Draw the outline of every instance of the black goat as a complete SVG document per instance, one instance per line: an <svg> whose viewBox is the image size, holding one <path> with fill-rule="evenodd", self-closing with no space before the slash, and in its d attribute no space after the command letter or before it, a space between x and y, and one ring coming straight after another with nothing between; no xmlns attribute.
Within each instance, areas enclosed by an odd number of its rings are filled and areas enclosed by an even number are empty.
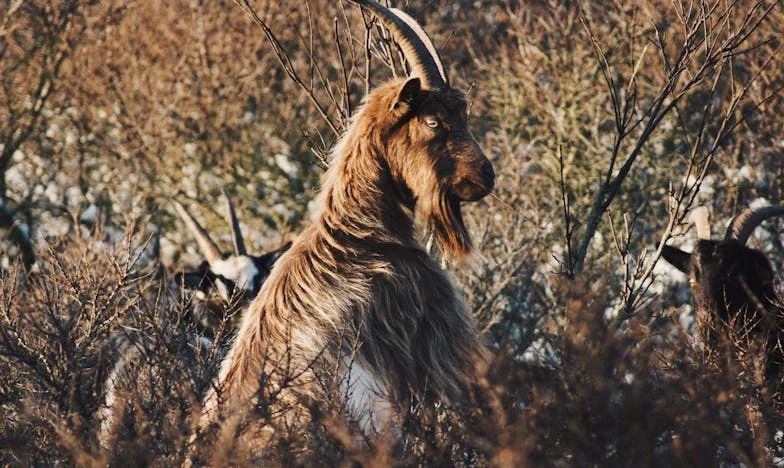
<svg viewBox="0 0 784 468"><path fill-rule="evenodd" d="M758 354L764 351L765 379L769 384L777 381L784 367L784 352L781 341L784 329L784 309L775 290L775 274L767 257L761 252L745 245L754 230L765 220L775 216L784 215L784 206L770 206L756 209L747 209L733 220L722 240L711 240L706 216L694 219L698 234L698 241L694 252L688 253L671 246L664 246L662 254L664 259L681 271L688 274L694 303L696 330L709 354L715 352L721 343L732 342L737 356Z"/></svg>

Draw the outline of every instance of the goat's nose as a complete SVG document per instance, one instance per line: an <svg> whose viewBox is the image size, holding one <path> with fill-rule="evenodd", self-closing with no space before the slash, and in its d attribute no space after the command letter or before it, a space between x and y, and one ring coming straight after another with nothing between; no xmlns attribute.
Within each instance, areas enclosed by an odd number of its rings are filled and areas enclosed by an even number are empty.
<svg viewBox="0 0 784 468"><path fill-rule="evenodd" d="M488 186L492 188L494 186L495 178L495 173L491 163L488 159L483 165L482 170L481 168L481 173L486 182Z"/></svg>

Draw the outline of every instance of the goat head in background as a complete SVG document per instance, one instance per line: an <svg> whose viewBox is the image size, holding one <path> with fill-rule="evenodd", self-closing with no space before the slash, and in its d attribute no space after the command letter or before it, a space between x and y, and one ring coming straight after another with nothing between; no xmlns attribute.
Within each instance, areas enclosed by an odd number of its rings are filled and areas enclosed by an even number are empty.
<svg viewBox="0 0 784 468"><path fill-rule="evenodd" d="M766 380L777 378L784 363L784 353L780 340L784 326L784 311L775 287L775 274L767 257L761 251L745 246L753 231L764 221L772 217L784 215L784 206L771 206L746 210L733 220L722 240L711 240L706 210L700 207L691 218L697 230L699 238L692 254L666 244L661 254L665 260L688 275L694 303L696 330L708 353L714 352L718 344L742 336L747 343L758 347L765 352L765 370ZM733 337L728 336L728 326L732 327Z"/></svg>
<svg viewBox="0 0 784 468"><path fill-rule="evenodd" d="M187 289L201 292L205 297L214 286L224 301L228 301L236 294L242 294L248 302L255 297L269 274L276 260L290 247L291 243L269 252L257 256L248 254L234 206L226 190L222 189L222 193L225 201L226 218L231 230L233 249L230 254L223 253L207 232L178 200L172 200L177 212L197 242L205 259L195 271L181 272L176 275L177 284Z"/></svg>

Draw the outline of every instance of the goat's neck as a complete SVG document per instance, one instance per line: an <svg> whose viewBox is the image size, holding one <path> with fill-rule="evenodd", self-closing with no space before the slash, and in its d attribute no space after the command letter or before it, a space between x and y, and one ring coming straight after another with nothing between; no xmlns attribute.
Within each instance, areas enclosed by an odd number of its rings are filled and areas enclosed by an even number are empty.
<svg viewBox="0 0 784 468"><path fill-rule="evenodd" d="M317 217L329 231L340 232L344 235L366 241L373 240L380 243L411 244L415 242L414 238L413 201L407 191L394 181L383 155L379 150L371 149L369 145L362 142L353 145L349 144L335 162L335 166L331 169L324 187L322 209Z"/></svg>

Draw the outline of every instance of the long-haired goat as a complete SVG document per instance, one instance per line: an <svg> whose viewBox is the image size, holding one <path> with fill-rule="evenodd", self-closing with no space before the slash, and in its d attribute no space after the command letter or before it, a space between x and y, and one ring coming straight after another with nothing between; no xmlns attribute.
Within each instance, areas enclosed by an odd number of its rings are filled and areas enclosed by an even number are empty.
<svg viewBox="0 0 784 468"><path fill-rule="evenodd" d="M746 343L736 350L749 355L748 343L765 353L764 373L767 381L777 380L784 364L784 352L781 341L784 329L784 309L775 290L775 276L769 260L762 252L745 246L753 231L764 221L772 217L784 215L784 206L771 206L746 210L733 220L722 240L711 240L706 209L700 208L691 216L697 230L698 241L693 254L665 245L662 254L664 259L681 271L688 274L695 308L695 323L698 334L707 352L712 354L720 343L738 340Z"/></svg>
<svg viewBox="0 0 784 468"><path fill-rule="evenodd" d="M213 340L219 327L225 332L231 332L230 313L246 305L255 297L279 256L289 248L290 244L258 256L248 254L233 204L227 191L223 189L222 194L225 202L226 218L232 232L233 254L223 254L208 233L179 201L172 200L175 209L197 242L205 259L197 270L176 273L173 290L180 294L192 294L187 305L182 328L178 329L172 324L165 324L154 339L135 330L117 332L110 339L106 347L112 368L105 382L105 402L98 417L101 421L98 437L102 447L112 445L121 417L126 427L135 423L128 415L137 402L151 401L151 383L141 384L138 379L154 380L160 352L159 346L164 342L171 353L169 358L179 361L187 371L189 387L201 398L215 376L215 371L198 368L201 357L222 349L223 339L213 351ZM216 289L221 299L214 302L210 296ZM222 333L223 338L231 333Z"/></svg>
<svg viewBox="0 0 784 468"><path fill-rule="evenodd" d="M414 216L422 216L443 256L463 260L473 249L461 212L460 203L479 200L492 191L495 181L493 167L468 129L466 94L450 86L443 64L431 40L413 19L397 9L388 9L371 0L353 0L373 12L383 22L401 48L411 68L410 78L390 80L369 93L335 148L311 224L279 260L259 295L243 316L238 335L222 367L217 389L205 402L204 426L215 420L219 403L223 415L238 421L255 405L260 408L266 395L275 394L275 407L262 414L285 414L284 420L309 416L288 406L301 408L302 398L326 399L325 391L338 390L352 417L368 435L391 421L393 408L411 396L458 396L476 358L484 353L475 324L452 280L415 238ZM263 446L261 431L244 435L251 448Z"/></svg>

